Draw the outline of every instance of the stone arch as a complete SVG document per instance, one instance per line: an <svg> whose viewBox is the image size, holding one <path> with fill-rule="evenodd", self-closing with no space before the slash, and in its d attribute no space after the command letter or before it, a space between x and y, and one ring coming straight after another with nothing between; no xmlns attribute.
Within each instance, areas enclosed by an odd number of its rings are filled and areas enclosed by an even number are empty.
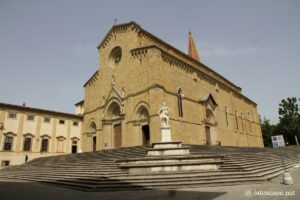
<svg viewBox="0 0 300 200"><path fill-rule="evenodd" d="M138 119L142 120L150 118L149 117L149 112L147 108L143 106L141 106L138 111Z"/></svg>
<svg viewBox="0 0 300 200"><path fill-rule="evenodd" d="M121 108L121 104L120 106L119 102L115 101L113 101L107 106L106 115L105 113L106 118L110 119L114 119L120 117L121 113L122 113Z"/></svg>
<svg viewBox="0 0 300 200"><path fill-rule="evenodd" d="M96 132L97 128L97 127L96 123L94 119L92 119L89 124L88 128L89 132L93 133Z"/></svg>
<svg viewBox="0 0 300 200"><path fill-rule="evenodd" d="M88 126L89 130L88 128L90 135L89 133L89 137L91 137L91 141L92 151L96 151L97 141L96 130L97 132L97 126L95 120L92 119L89 124L89 128Z"/></svg>
<svg viewBox="0 0 300 200"><path fill-rule="evenodd" d="M148 104L147 104L144 102L140 102L136 107L136 112L135 110L136 115L136 119L139 120L141 120L148 119L150 115L149 114L149 109Z"/></svg>
<svg viewBox="0 0 300 200"><path fill-rule="evenodd" d="M122 106L118 98L114 97L112 98L111 98L106 107L104 118L102 121L103 123L103 132L111 133L108 135L104 135L103 142L104 149L111 148L118 148L122 147L124 137L122 135L122 131L124 127L123 121L125 117Z"/></svg>
<svg viewBox="0 0 300 200"><path fill-rule="evenodd" d="M137 128L138 128L137 132L140 138L140 141L142 145L149 145L150 143L150 135L149 118L150 120L149 109L148 104L144 102L140 102L136 107L136 112L135 110L136 116L136 118L138 126Z"/></svg>

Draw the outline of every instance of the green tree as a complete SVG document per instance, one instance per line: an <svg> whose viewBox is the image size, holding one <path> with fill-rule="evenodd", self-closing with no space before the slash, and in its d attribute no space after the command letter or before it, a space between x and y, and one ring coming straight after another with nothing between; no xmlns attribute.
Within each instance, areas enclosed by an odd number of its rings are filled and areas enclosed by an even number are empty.
<svg viewBox="0 0 300 200"><path fill-rule="evenodd" d="M275 133L276 125L274 125L270 124L270 120L269 120L264 117L265 118L261 121L261 125L263 140L265 148L266 147L272 147L272 145L271 136L275 135Z"/></svg>
<svg viewBox="0 0 300 200"><path fill-rule="evenodd" d="M278 109L279 117L279 123L276 128L276 132L279 134L283 134L285 138L286 141L290 144L295 144L295 136L297 136L299 140L300 132L300 115L299 106L297 102L297 98L295 97L290 97L292 98L283 99L279 105L279 111Z"/></svg>

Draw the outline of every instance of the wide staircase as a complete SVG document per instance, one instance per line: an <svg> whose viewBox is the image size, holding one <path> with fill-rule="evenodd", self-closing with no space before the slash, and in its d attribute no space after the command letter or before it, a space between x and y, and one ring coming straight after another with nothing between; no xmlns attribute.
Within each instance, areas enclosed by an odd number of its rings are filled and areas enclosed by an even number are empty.
<svg viewBox="0 0 300 200"><path fill-rule="evenodd" d="M212 146L190 145L185 145L190 147L191 155L203 155L216 154L223 155L222 162L219 171L191 171L163 172L152 174L129 174L119 168L118 160L126 158L137 158L144 157L148 147L142 146L123 148L112 150L107 150L96 152L82 153L67 155L47 157L36 159L22 165L8 167L0 170L0 181L32 181L49 184L61 187L90 191L121 190L144 189L171 189L187 187L193 187L260 183L279 175L284 172L284 168L282 164L281 154L283 155L285 167L288 170L300 163L300 147L284 147L281 153L278 149L260 148L250 148L228 147Z"/></svg>

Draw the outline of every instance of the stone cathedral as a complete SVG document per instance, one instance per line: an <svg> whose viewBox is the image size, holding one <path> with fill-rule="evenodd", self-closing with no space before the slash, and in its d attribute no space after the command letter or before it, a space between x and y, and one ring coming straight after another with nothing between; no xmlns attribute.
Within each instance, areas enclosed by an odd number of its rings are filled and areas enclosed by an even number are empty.
<svg viewBox="0 0 300 200"><path fill-rule="evenodd" d="M254 147L263 147L263 143L256 103L242 94L242 89L202 63L190 32L188 42L189 46L187 54L175 48L133 22L122 24L114 25L108 32L98 47L99 57L99 68L84 85L85 91L84 101L80 102L84 107L84 111L82 131L82 151L91 151L150 144L161 141L160 120L157 112L163 104L170 108L169 117L172 141L181 141L185 144L193 144Z"/></svg>

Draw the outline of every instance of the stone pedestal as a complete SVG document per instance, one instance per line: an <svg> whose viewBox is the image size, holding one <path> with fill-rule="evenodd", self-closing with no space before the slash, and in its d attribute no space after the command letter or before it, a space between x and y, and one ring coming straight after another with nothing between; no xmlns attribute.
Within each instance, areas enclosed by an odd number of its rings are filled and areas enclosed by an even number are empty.
<svg viewBox="0 0 300 200"><path fill-rule="evenodd" d="M174 148L180 148L182 147L182 143L180 142L162 142L158 143L152 143L152 148L155 149L159 149Z"/></svg>
<svg viewBox="0 0 300 200"><path fill-rule="evenodd" d="M161 140L162 144L164 142L169 142L173 141L171 139L171 132L170 127L161 127L161 135L162 135Z"/></svg>
<svg viewBox="0 0 300 200"><path fill-rule="evenodd" d="M214 171L218 171L222 160L221 161L222 156L218 155L201 155L197 156L193 155L190 155L190 147L183 146L181 142L172 142L171 137L171 132L170 127L161 127L161 133L162 135L160 143L153 143L151 148L147 149L147 153L145 157L131 159L119 160L120 168L128 173L132 174L159 173L179 171L206 171L210 170Z"/></svg>
<svg viewBox="0 0 300 200"><path fill-rule="evenodd" d="M169 172L186 171L218 171L222 162L222 155L157 155L155 156L149 156L122 160L118 160L119 166L121 169L130 174L149 174Z"/></svg>

